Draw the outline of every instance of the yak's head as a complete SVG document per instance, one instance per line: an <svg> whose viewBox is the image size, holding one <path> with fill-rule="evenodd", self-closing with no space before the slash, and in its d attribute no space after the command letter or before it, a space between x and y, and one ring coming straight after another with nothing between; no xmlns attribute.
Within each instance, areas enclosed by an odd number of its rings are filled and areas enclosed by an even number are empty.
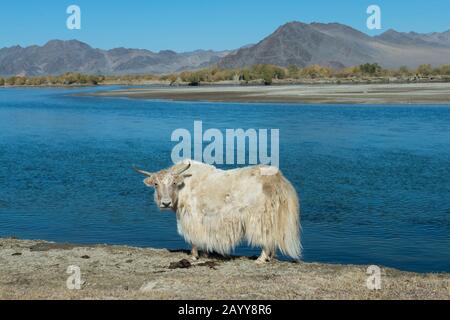
<svg viewBox="0 0 450 320"><path fill-rule="evenodd" d="M190 167L190 163L176 170L164 170L154 173L141 170L135 167L134 168L137 172L146 176L147 178L143 180L145 185L155 188L154 198L156 203L160 209L169 209L176 210L178 199L178 191L182 188L184 183L183 180L191 175L185 173Z"/></svg>

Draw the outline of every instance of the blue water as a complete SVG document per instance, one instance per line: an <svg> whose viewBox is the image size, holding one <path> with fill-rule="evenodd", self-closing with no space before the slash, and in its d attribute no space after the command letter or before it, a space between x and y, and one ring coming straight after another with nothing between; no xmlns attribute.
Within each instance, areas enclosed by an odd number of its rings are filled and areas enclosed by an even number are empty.
<svg viewBox="0 0 450 320"><path fill-rule="evenodd" d="M189 103L82 97L71 96L75 92L95 89L0 89L0 236L16 236L21 238L83 243L107 243L177 249L187 248L182 238L176 234L175 214L158 211L152 200L152 191L142 184L142 177L130 170L133 163L155 171L171 165L170 154L174 143L169 141L173 129L184 128L192 130L194 120L202 120L205 128L280 128L280 167L295 186L301 198L304 256L305 261L338 263L375 264L422 272L450 270L450 107L368 106L314 106L259 104ZM241 247L236 254L256 255L258 250Z"/></svg>

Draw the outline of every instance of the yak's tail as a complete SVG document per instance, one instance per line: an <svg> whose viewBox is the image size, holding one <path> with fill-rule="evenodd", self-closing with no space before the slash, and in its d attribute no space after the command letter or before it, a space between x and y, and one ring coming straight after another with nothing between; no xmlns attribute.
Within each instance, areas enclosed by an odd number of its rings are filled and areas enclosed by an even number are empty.
<svg viewBox="0 0 450 320"><path fill-rule="evenodd" d="M262 167L264 174L261 175L263 192L265 197L262 211L254 212L253 209L248 212L244 227L244 232L249 244L253 246L259 246L275 254L275 249L279 249L282 254L287 255L297 260L301 259L301 253L302 249L300 239L300 218L299 199L296 190L288 180L282 175L281 171L273 167Z"/></svg>
<svg viewBox="0 0 450 320"><path fill-rule="evenodd" d="M301 254L302 250L301 241L300 208L299 199L296 191L290 182L279 173L281 179L280 184L280 188L276 191L279 204L277 217L277 247L282 253L291 257L297 260L301 259Z"/></svg>

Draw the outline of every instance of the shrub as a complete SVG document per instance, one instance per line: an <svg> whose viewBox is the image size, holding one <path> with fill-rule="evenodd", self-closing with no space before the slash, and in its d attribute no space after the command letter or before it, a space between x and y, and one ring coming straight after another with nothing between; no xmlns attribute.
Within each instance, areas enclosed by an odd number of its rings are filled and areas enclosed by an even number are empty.
<svg viewBox="0 0 450 320"><path fill-rule="evenodd" d="M424 76L428 76L432 74L433 70L431 64L422 64L424 65L420 65L417 70L417 74Z"/></svg>
<svg viewBox="0 0 450 320"><path fill-rule="evenodd" d="M374 64L367 63L359 66L360 70L363 74L370 75L375 75L381 72L382 70L381 66L378 65L378 63L372 63Z"/></svg>

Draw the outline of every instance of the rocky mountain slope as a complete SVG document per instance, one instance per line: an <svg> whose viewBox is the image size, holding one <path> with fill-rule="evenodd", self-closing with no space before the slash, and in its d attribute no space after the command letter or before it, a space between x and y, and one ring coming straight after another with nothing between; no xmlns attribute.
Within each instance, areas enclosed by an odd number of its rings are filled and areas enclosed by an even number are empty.
<svg viewBox="0 0 450 320"><path fill-rule="evenodd" d="M272 34L253 46L241 49L228 55L219 62L219 66L226 68L242 67L257 64L272 64L282 66L295 65L303 67L314 64L324 65L338 68L376 62L387 68L397 68L401 66L416 67L421 64L429 63L433 65L450 64L450 30L443 33L420 34L416 33L401 33L393 30L389 30L379 36L373 37L347 26L336 23L325 24L321 23L315 23L307 24L299 22L291 22L280 27Z"/></svg>

